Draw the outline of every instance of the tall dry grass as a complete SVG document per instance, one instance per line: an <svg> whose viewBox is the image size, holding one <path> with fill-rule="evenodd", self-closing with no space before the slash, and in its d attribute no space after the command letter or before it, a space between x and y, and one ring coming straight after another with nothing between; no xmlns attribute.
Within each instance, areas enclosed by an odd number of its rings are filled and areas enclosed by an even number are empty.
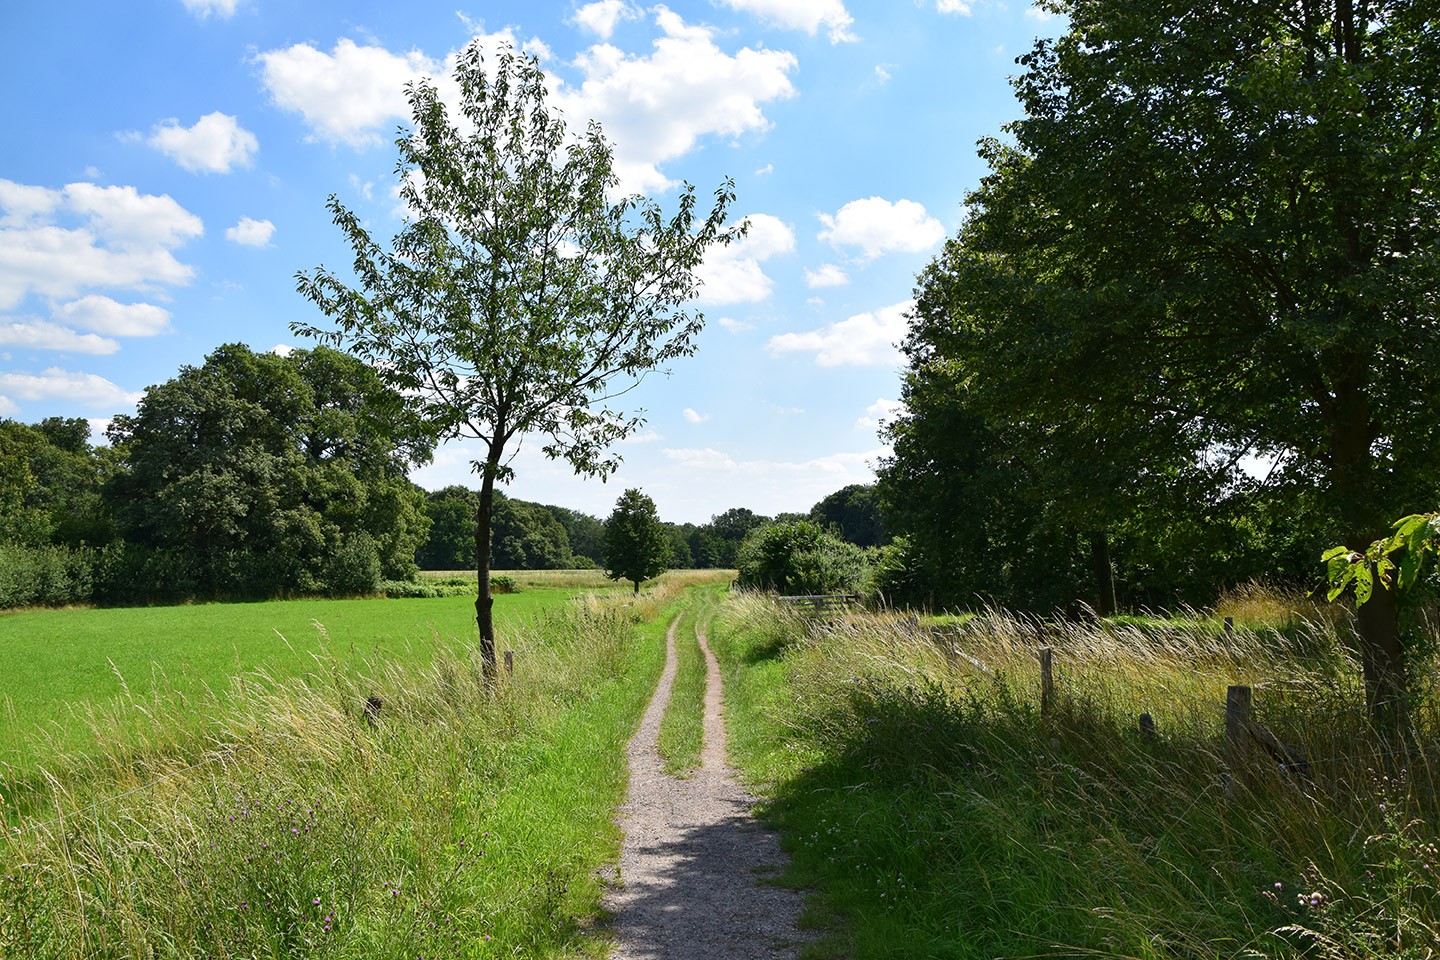
<svg viewBox="0 0 1440 960"><path fill-rule="evenodd" d="M476 654L443 643L428 666L402 657L348 663L321 653L307 676L282 680L259 673L245 675L226 696L135 701L91 717L100 749L76 756L56 756L38 782L5 783L11 802L0 808L0 957L292 956L367 957L527 955L600 952L588 928L601 893L593 869L611 857L618 841L610 819L625 785L623 746L660 667L656 615L684 591L683 578L671 578L638 598L584 596L502 634L501 647L515 651L516 672L488 689Z"/></svg>
<svg viewBox="0 0 1440 960"><path fill-rule="evenodd" d="M791 837L799 879L827 891L819 902L845 932L830 944L838 954L859 956L1410 957L1440 956L1440 907L1436 894L1440 757L1434 697L1417 702L1415 736L1402 745L1377 737L1367 725L1356 667L1334 619L1244 624L1229 638L1210 619L1142 623L1045 623L996 611L939 629L897 613L812 620L753 597L731 604L720 643L735 687L737 724L769 731L739 737L745 766L769 791L773 812ZM1224 733L1225 688L1233 683L1253 686L1257 720L1309 759L1304 770L1284 769L1256 746L1253 764L1239 772L1227 768ZM1038 647L1054 649L1056 699L1051 713L1041 715ZM1153 718L1156 737L1141 732L1140 714Z"/></svg>

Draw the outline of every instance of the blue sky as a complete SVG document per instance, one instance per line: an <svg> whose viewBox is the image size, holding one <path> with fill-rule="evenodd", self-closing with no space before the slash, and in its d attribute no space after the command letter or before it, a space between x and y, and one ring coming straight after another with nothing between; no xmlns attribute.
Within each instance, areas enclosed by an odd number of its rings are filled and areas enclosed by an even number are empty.
<svg viewBox="0 0 1440 960"><path fill-rule="evenodd" d="M416 76L444 77L447 59L473 39L511 43L540 57L571 125L596 117L614 145L625 187L672 203L680 180L707 196L726 175L737 183L736 215L750 218L750 236L706 263L700 350L629 395L647 414L647 427L623 446L625 465L606 483L581 479L528 443L516 461L511 495L606 515L624 487L639 486L654 498L664 520L701 522L734 505L767 514L803 510L845 484L870 481L883 448L876 423L896 408L905 313L917 274L961 222L963 198L983 174L974 143L1017 115L1008 80L1037 35L1057 32L1062 22L1018 0L682 0L654 6L618 1L449 4L252 0L106 0L75 3L9 3L0 8L0 79L8 93L0 114L0 415L31 423L52 414L103 420L133 408L142 391L232 340L263 350L309 345L288 332L290 321L318 319L295 291L296 270L348 264L347 249L324 207L333 192L386 238L399 226L393 139L406 114L401 87ZM468 482L473 449L450 444L413 476L425 487Z"/></svg>

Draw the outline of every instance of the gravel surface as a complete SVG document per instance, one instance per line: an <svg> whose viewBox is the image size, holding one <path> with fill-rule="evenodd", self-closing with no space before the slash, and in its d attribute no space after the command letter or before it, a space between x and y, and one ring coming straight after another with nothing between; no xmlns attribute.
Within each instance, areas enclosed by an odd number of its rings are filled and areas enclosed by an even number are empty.
<svg viewBox="0 0 1440 960"><path fill-rule="evenodd" d="M708 664L702 767L686 780L665 775L655 743L676 673L676 620L667 634L667 663L654 697L629 748L630 784L620 823L626 835L620 862L620 881L605 902L615 917L616 945L611 955L614 960L794 957L802 938L795 926L802 905L800 893L765 881L783 870L785 859L774 835L758 825L749 811L754 799L741 788L726 761L726 737L722 719L723 697L721 673L701 631L696 634Z"/></svg>

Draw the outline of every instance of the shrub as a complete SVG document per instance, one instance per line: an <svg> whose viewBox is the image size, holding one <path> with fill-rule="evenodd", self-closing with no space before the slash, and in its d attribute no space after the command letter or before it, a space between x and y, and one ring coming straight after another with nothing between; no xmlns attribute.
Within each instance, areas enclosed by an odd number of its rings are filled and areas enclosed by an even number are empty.
<svg viewBox="0 0 1440 960"><path fill-rule="evenodd" d="M378 551L372 538L363 531L346 535L339 546L327 560L324 571L324 579L327 592L333 595L354 596L373 594L379 588L381 579L381 565Z"/></svg>
<svg viewBox="0 0 1440 960"><path fill-rule="evenodd" d="M859 591L865 588L869 577L869 563L862 549L826 533L808 521L769 524L759 528L747 536L739 551L739 582L742 587L777 591L783 593L816 594Z"/></svg>
<svg viewBox="0 0 1440 960"><path fill-rule="evenodd" d="M91 599L96 551L86 548L74 548L56 545L31 546L16 543L0 544L0 609L27 606L55 606L87 602Z"/></svg>

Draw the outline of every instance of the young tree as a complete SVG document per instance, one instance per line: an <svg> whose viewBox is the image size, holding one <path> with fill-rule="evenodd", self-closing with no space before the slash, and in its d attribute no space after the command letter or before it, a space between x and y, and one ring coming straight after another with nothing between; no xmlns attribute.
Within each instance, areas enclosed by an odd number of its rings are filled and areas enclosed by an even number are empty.
<svg viewBox="0 0 1440 960"><path fill-rule="evenodd" d="M657 366L692 353L703 316L683 308L697 293L696 269L708 248L730 241L724 222L734 194L731 180L719 186L709 215L698 218L693 187L682 189L677 210L668 220L654 201L637 196L610 198L617 187L610 146L594 122L575 137L546 102L546 80L535 60L504 49L488 70L477 44L456 58L460 117L453 118L434 84L425 80L407 87L414 128L398 138L400 193L412 214L385 252L356 215L332 195L328 206L354 252L355 287L323 267L298 274L298 289L334 322L331 330L298 322L297 331L346 348L378 369L441 439L479 439L485 454L472 464L481 479L475 534L479 587L476 609L482 659L489 676L495 673L494 633L489 579L495 483L511 477L510 461L525 436L545 437L544 453L567 460L579 474L605 477L619 461L608 447L639 428L642 418L609 408L609 401Z"/></svg>
<svg viewBox="0 0 1440 960"><path fill-rule="evenodd" d="M641 583L665 571L671 551L669 538L663 524L659 521L654 501L637 489L631 488L623 493L605 524L605 567L607 577L615 580L626 579L634 583L634 591L638 593Z"/></svg>

